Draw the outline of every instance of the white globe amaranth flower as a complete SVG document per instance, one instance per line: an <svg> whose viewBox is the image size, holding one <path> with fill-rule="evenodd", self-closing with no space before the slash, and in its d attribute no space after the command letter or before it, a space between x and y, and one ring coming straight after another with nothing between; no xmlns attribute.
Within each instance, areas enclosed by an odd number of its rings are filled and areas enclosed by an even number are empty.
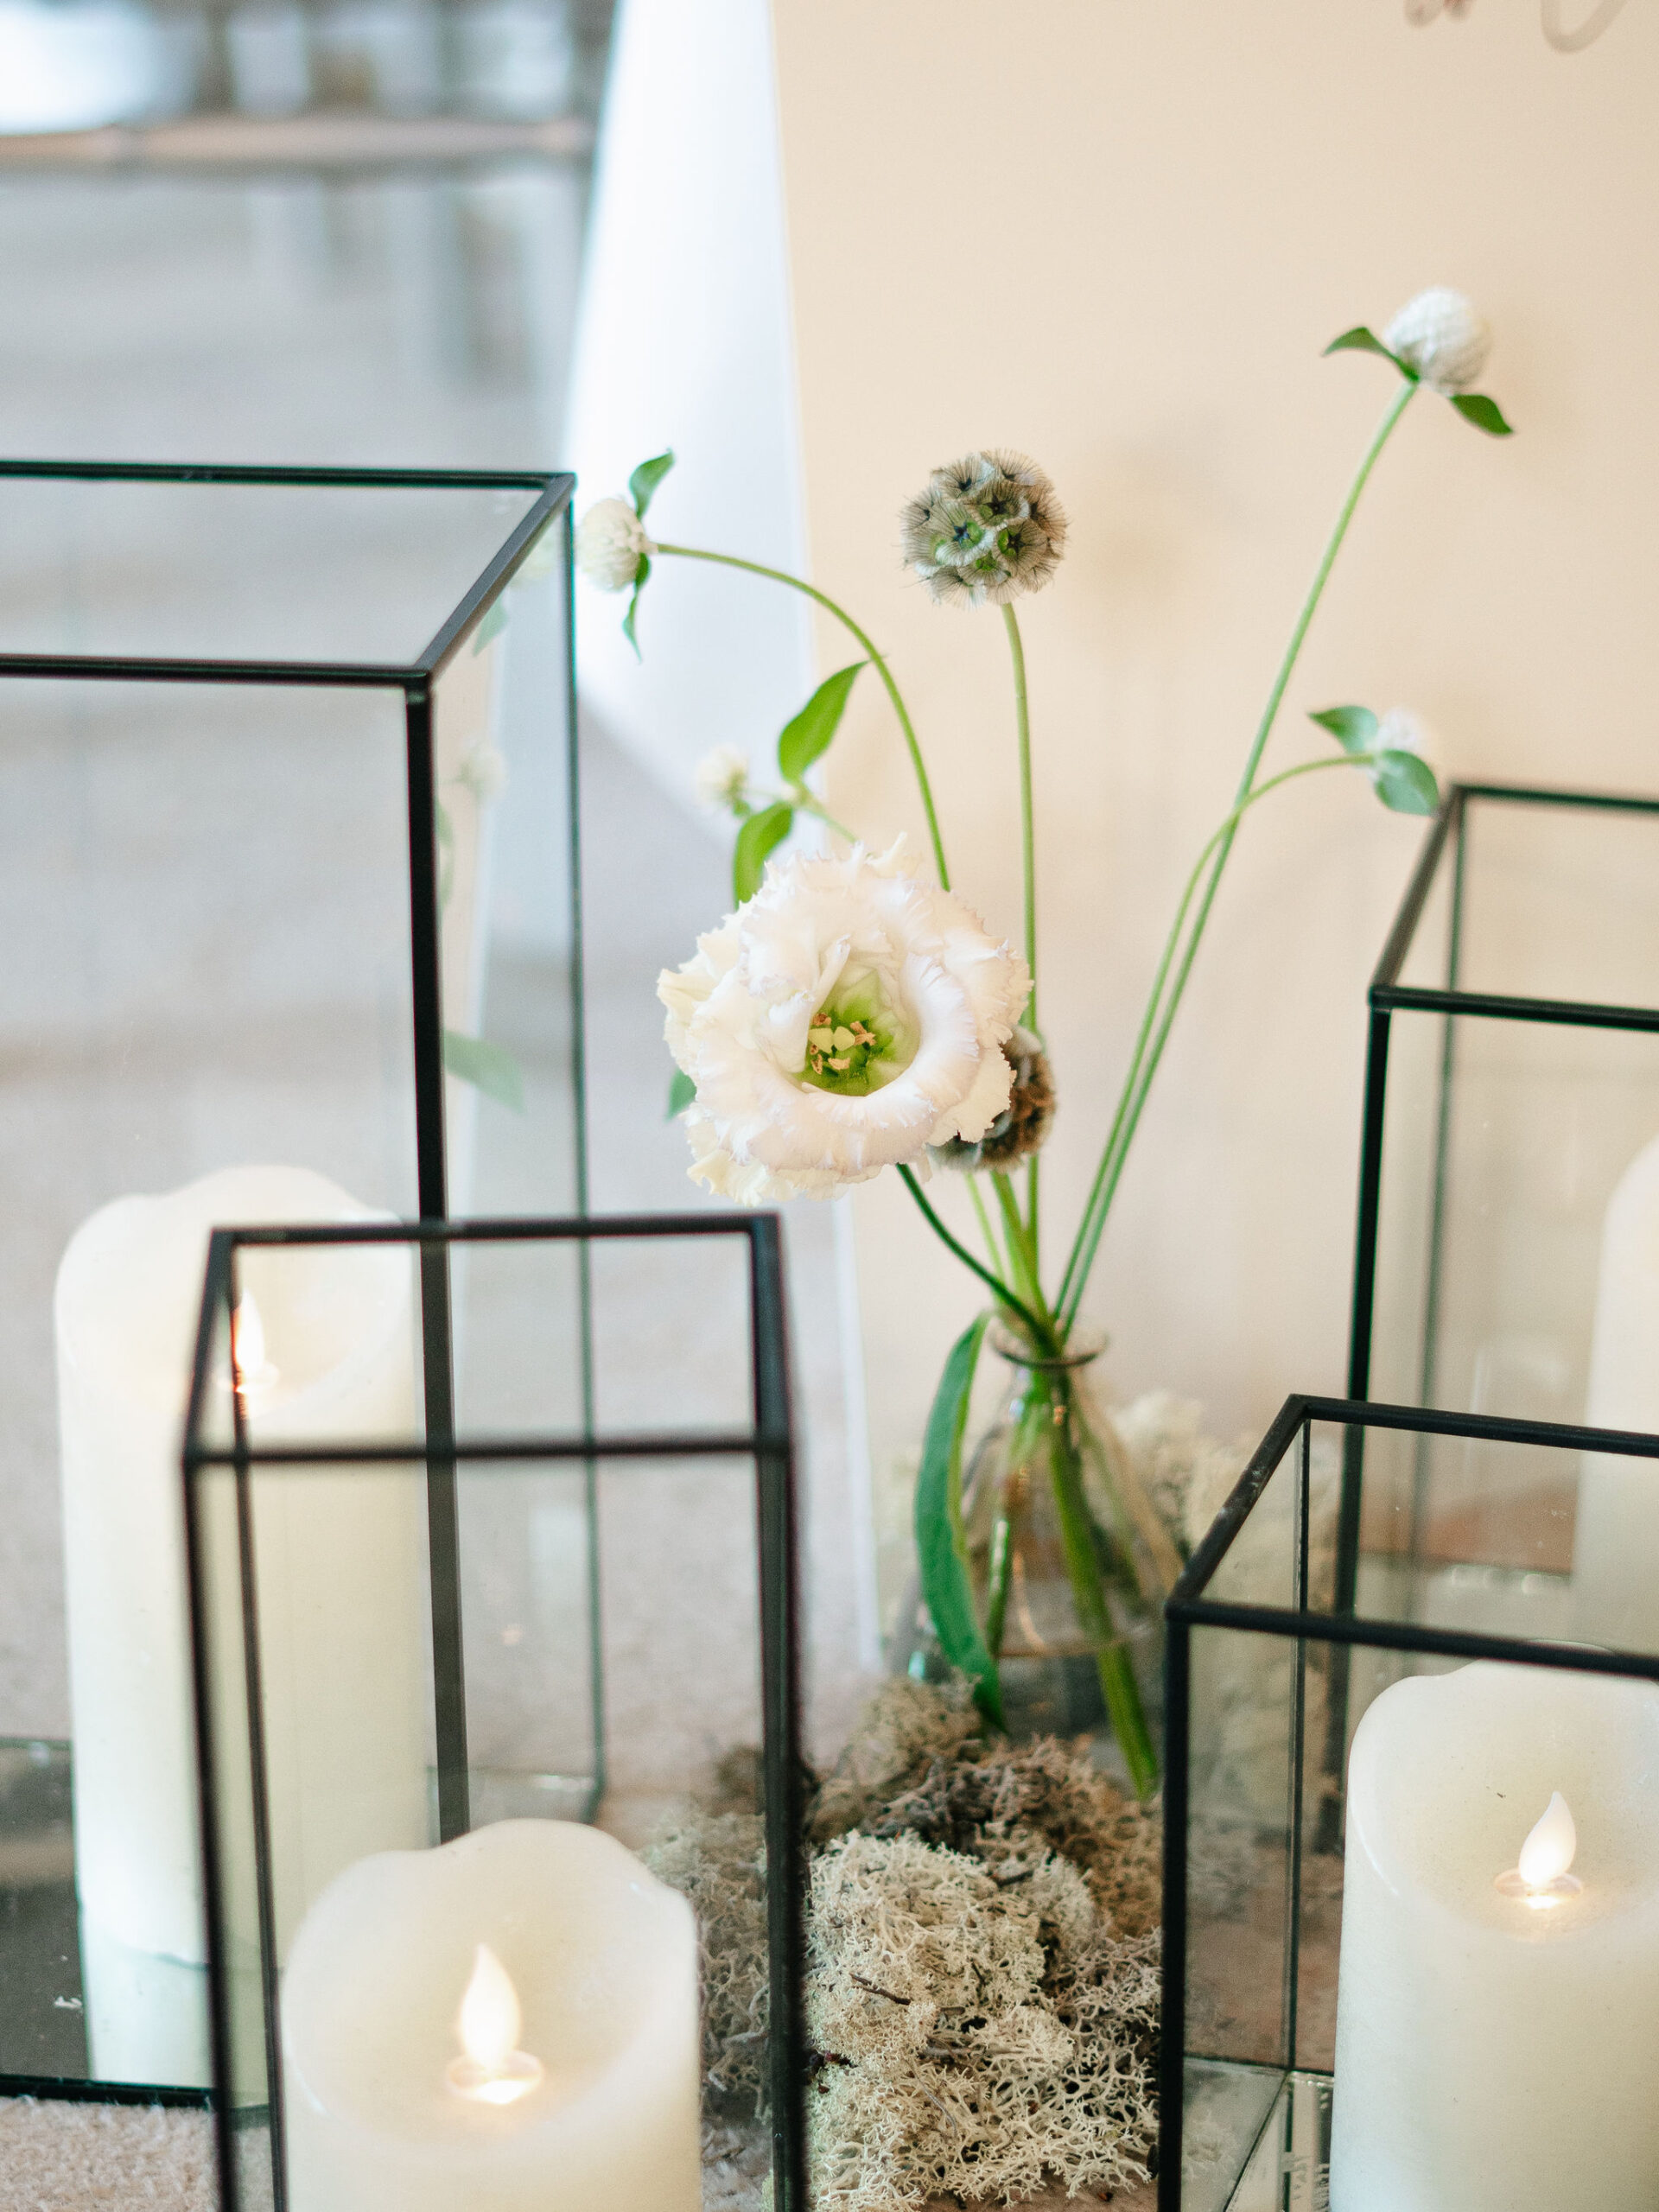
<svg viewBox="0 0 1659 2212"><path fill-rule="evenodd" d="M457 772L460 780L471 791L480 805L489 804L499 796L508 779L508 766L504 753L487 737L476 740L464 753Z"/></svg>
<svg viewBox="0 0 1659 2212"><path fill-rule="evenodd" d="M925 582L933 599L969 606L1005 603L1047 584L1057 569L1065 543L1067 521L1052 480L1034 461L1017 452L995 448L972 454L933 472L925 488L900 511L901 543L905 560Z"/></svg>
<svg viewBox="0 0 1659 2212"><path fill-rule="evenodd" d="M1419 294L1396 314L1382 334L1383 345L1433 390L1451 396L1469 390L1481 376L1490 353L1492 336L1485 322L1465 296L1448 288L1435 287Z"/></svg>
<svg viewBox="0 0 1659 2212"><path fill-rule="evenodd" d="M1371 749L1377 751L1401 751L1427 757L1432 748L1431 734L1421 718L1411 710L1404 708L1395 708L1387 711L1380 718Z"/></svg>
<svg viewBox="0 0 1659 2212"><path fill-rule="evenodd" d="M1001 1046L1011 1036L1031 988L1025 961L992 935L959 899L924 881L903 836L880 855L857 846L847 858L802 854L770 867L761 891L700 941L696 957L658 978L669 1049L697 1091L683 1118L694 1154L690 1176L716 1193L747 1204L772 1204L799 1196L830 1197L892 1165L922 1163L929 1145L982 1139L1008 1106L1013 1070Z"/></svg>
<svg viewBox="0 0 1659 2212"><path fill-rule="evenodd" d="M577 529L575 548L577 566L587 579L601 590L620 592L633 585L641 556L654 554L657 549L632 505L619 496L599 500L582 518Z"/></svg>
<svg viewBox="0 0 1659 2212"><path fill-rule="evenodd" d="M727 810L746 795L749 776L749 760L742 750L733 744L723 744L712 748L699 762L695 772L695 788L699 804L715 810Z"/></svg>

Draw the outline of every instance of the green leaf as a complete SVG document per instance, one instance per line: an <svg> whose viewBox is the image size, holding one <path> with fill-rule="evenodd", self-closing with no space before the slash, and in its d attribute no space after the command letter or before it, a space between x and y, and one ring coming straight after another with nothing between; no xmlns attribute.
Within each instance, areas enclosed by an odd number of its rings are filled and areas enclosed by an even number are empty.
<svg viewBox="0 0 1659 2212"><path fill-rule="evenodd" d="M1372 710L1359 705L1346 705L1310 713L1309 719L1334 735L1345 752L1360 756L1371 751L1379 725L1377 717Z"/></svg>
<svg viewBox="0 0 1659 2212"><path fill-rule="evenodd" d="M642 553L635 572L632 594L621 626L623 633L634 651L637 658L642 658L635 627L638 609L641 593L650 576L650 560L648 556Z"/></svg>
<svg viewBox="0 0 1659 2212"><path fill-rule="evenodd" d="M1417 372L1384 345L1366 326L1353 327L1332 341L1324 350L1325 356L1346 350L1365 351L1389 360L1411 382L1419 382Z"/></svg>
<svg viewBox="0 0 1659 2212"><path fill-rule="evenodd" d="M655 492L674 465L675 456L670 448L660 454L640 464L634 469L629 480L629 491L637 514L643 519Z"/></svg>
<svg viewBox="0 0 1659 2212"><path fill-rule="evenodd" d="M817 688L802 710L786 725L779 738L777 758L781 776L790 785L801 783L810 766L826 752L835 735L855 682L865 662L860 661L837 671Z"/></svg>
<svg viewBox="0 0 1659 2212"><path fill-rule="evenodd" d="M499 597L486 612L474 634L472 650L474 655L480 653L493 639L506 627L508 618L508 611L504 597Z"/></svg>
<svg viewBox="0 0 1659 2212"><path fill-rule="evenodd" d="M741 906L759 890L763 880L766 858L788 834L792 825L793 810L786 802L778 801L747 817L740 829L734 854L733 875L734 902Z"/></svg>
<svg viewBox="0 0 1659 2212"><path fill-rule="evenodd" d="M1476 393L1459 393L1452 396L1452 405L1463 417L1490 435L1507 436L1514 435L1512 426L1508 423L1497 403L1486 395Z"/></svg>
<svg viewBox="0 0 1659 2212"><path fill-rule="evenodd" d="M695 1082L683 1070L677 1067L670 1084L666 1119L672 1120L681 1115L695 1099L696 1093Z"/></svg>
<svg viewBox="0 0 1659 2212"><path fill-rule="evenodd" d="M990 1315L982 1315L956 1342L947 1357L926 1426L915 1497L914 1520L921 1590L944 1657L975 1684L976 1702L995 1724L1003 1725L998 1670L983 1637L974 1605L961 1510L963 1444L975 1370Z"/></svg>
<svg viewBox="0 0 1659 2212"><path fill-rule="evenodd" d="M1410 815L1430 816L1440 810L1440 797L1433 771L1420 755L1405 750L1386 749L1376 753L1369 774L1381 800L1390 810Z"/></svg>
<svg viewBox="0 0 1659 2212"><path fill-rule="evenodd" d="M442 1038L443 1063L448 1072L470 1084L485 1095L520 1115L525 1110L522 1074L515 1058L500 1047L446 1027Z"/></svg>

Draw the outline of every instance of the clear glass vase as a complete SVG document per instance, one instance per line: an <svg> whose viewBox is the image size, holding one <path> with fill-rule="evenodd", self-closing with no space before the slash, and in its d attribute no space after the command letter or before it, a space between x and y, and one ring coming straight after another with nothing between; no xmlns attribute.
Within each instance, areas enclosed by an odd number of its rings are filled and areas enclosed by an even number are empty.
<svg viewBox="0 0 1659 2212"><path fill-rule="evenodd" d="M986 1340L1008 1371L995 1412L965 1459L961 1511L976 1611L998 1670L1003 1720L1012 1736L1092 1734L1097 1763L1141 1796L1156 1788L1161 1713L1162 1601L1181 1566L1179 1551L1142 1486L1094 1386L1090 1371L1105 1340L1077 1338L1062 1357L1046 1357L1000 1326ZM907 1592L892 1647L894 1669L921 1679L944 1680L950 1673L917 1580Z"/></svg>

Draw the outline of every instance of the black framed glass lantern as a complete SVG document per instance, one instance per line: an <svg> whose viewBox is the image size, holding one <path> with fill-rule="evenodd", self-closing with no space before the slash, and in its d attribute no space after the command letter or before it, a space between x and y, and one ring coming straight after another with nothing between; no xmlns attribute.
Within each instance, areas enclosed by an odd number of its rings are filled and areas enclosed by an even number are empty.
<svg viewBox="0 0 1659 2212"><path fill-rule="evenodd" d="M608 2205L616 2212L698 2212L706 2162L802 2212L801 1918L804 1771L800 1738L793 1452L777 1217L745 1215L225 1230L213 1238L184 1452L222 2203L315 2212ZM726 1916L721 1970L699 1991L699 1938L713 1912ZM664 1342L658 1314L694 1285L702 1326ZM490 1536L502 1513L529 1538L511 1573ZM594 1706L605 1710L603 1773L587 1764Z"/></svg>
<svg viewBox="0 0 1659 2212"><path fill-rule="evenodd" d="M1352 1395L1516 1417L1659 1430L1659 1366L1647 1353L1659 1306L1659 799L1483 785L1454 785L1430 833L1370 988L1370 1039L1348 1389ZM1479 1497L1460 1494L1422 1501L1428 1516L1482 1510Z"/></svg>
<svg viewBox="0 0 1659 2212"><path fill-rule="evenodd" d="M1649 2082L1659 2012L1659 1634L1638 1610L1610 1608L1601 1563L1584 1553L1562 1565L1555 1490L1562 1471L1623 1485L1630 1539L1659 1531L1659 1437L1344 1401L1291 1397L1169 1599L1160 2212L1370 2212L1403 2205L1637 2210L1659 2190L1659 2135ZM1454 1554L1426 1560L1413 1542L1413 1498L1424 1473L1454 1475L1474 1462L1509 1512L1509 1540L1494 1559L1469 1522Z"/></svg>
<svg viewBox="0 0 1659 2212"><path fill-rule="evenodd" d="M225 1219L359 1221L395 1216L577 1211L584 1205L568 477L534 472L448 472L0 462L0 798L9 957L0 995L0 1114L7 1294L0 1363L10 1414L0 1495L0 2092L205 2094L209 2075L177 1453L208 1227ZM172 1866L170 1892L137 1894L126 1869L135 1835Z"/></svg>

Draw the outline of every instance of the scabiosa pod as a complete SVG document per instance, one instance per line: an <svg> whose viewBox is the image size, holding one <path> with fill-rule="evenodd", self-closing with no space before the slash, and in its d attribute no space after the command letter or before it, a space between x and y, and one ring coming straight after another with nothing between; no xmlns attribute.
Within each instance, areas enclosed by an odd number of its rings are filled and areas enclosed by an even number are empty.
<svg viewBox="0 0 1659 2212"><path fill-rule="evenodd" d="M1348 350L1369 351L1391 361L1413 386L1422 385L1448 398L1456 411L1490 435L1509 435L1512 430L1494 399L1470 389L1483 372L1492 345L1491 329L1466 296L1448 287L1432 287L1416 296L1396 313L1380 339L1366 326L1357 326L1341 334L1325 349L1327 353Z"/></svg>
<svg viewBox="0 0 1659 2212"><path fill-rule="evenodd" d="M1017 452L995 448L976 453L934 471L924 490L901 510L901 541L905 560L925 582L933 599L963 605L1003 604L1046 585L1053 576L1064 550L1068 524L1052 482L1035 462Z"/></svg>
<svg viewBox="0 0 1659 2212"><path fill-rule="evenodd" d="M772 1204L798 1196L830 1197L892 1165L925 1166L928 1145L982 1139L1008 1109L1014 1071L1002 1051L1031 988L1024 960L993 937L960 899L919 880L918 861L902 836L883 855L857 846L847 858L800 854L769 868L761 890L699 942L696 957L658 978L669 1049L696 1091L683 1115L694 1155L690 1174L717 1194L747 1204Z"/></svg>
<svg viewBox="0 0 1659 2212"><path fill-rule="evenodd" d="M1042 1147L1052 1127L1056 1099L1051 1066L1039 1039L1023 1026L1017 1026L1001 1048L1014 1071L1008 1105L980 1140L970 1141L958 1137L929 1149L934 1164L966 1173L981 1169L1007 1172Z"/></svg>

